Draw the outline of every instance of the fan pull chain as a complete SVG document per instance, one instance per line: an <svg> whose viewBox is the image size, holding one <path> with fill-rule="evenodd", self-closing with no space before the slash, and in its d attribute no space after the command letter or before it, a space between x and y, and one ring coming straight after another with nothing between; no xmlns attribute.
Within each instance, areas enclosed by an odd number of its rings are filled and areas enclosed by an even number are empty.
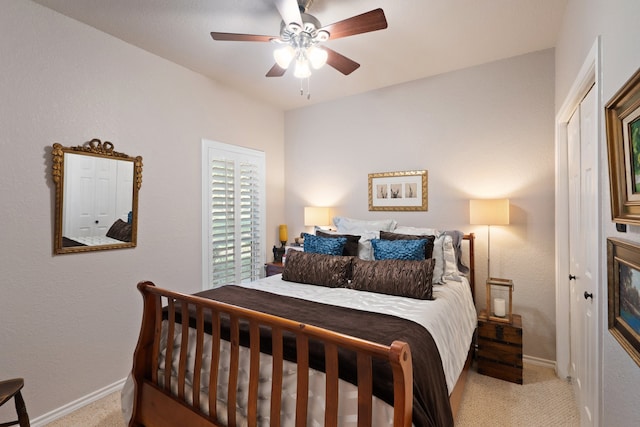
<svg viewBox="0 0 640 427"><path fill-rule="evenodd" d="M307 80L307 99L310 100L310 77L307 77L306 82ZM303 79L300 79L300 95L304 97Z"/></svg>

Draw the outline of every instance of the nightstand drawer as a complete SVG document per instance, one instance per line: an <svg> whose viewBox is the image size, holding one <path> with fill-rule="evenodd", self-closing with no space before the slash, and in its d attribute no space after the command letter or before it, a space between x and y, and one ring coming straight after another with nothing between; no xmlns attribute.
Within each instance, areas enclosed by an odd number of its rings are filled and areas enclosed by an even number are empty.
<svg viewBox="0 0 640 427"><path fill-rule="evenodd" d="M522 346L522 336L521 319L519 315L514 315L513 325L480 320L478 324L478 335L481 337L506 343Z"/></svg>
<svg viewBox="0 0 640 427"><path fill-rule="evenodd" d="M523 384L523 380L522 367L509 366L490 360L482 359L478 359L477 369L478 373L499 379L519 384Z"/></svg>
<svg viewBox="0 0 640 427"><path fill-rule="evenodd" d="M284 264L275 262L265 263L266 275L267 277L278 274L281 274L284 268Z"/></svg>
<svg viewBox="0 0 640 427"><path fill-rule="evenodd" d="M478 342L478 348L477 357L483 359L499 361L499 363L512 366L522 367L522 347L484 339L479 337Z"/></svg>

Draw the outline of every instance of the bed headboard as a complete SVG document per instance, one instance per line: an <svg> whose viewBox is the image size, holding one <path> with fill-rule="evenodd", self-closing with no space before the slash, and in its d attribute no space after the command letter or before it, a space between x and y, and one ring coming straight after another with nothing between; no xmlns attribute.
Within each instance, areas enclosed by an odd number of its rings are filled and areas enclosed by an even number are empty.
<svg viewBox="0 0 640 427"><path fill-rule="evenodd" d="M463 240L468 242L468 252L469 274L469 281L474 302L475 302L475 274L474 251L474 247L475 233L464 234Z"/></svg>

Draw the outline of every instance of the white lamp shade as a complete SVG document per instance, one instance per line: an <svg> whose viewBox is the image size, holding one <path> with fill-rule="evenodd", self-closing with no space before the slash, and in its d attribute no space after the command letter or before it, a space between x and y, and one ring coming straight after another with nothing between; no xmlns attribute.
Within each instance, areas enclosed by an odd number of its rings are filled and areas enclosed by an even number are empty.
<svg viewBox="0 0 640 427"><path fill-rule="evenodd" d="M330 225L330 215L328 207L304 207L304 222L305 226L326 226Z"/></svg>
<svg viewBox="0 0 640 427"><path fill-rule="evenodd" d="M274 51L274 58L279 67L284 68L282 69L287 69L293 59L295 55L295 51L292 46L288 45L280 48Z"/></svg>
<svg viewBox="0 0 640 427"><path fill-rule="evenodd" d="M470 200L470 224L475 225L509 225L509 199L479 199L477 200Z"/></svg>
<svg viewBox="0 0 640 427"><path fill-rule="evenodd" d="M307 52L308 57L312 67L315 69L321 68L326 62L328 58L328 54L326 50L320 48L314 45L309 48Z"/></svg>
<svg viewBox="0 0 640 427"><path fill-rule="evenodd" d="M294 71L294 76L297 78L306 78L310 76L311 72L308 61L303 57L299 57L296 61L296 63Z"/></svg>

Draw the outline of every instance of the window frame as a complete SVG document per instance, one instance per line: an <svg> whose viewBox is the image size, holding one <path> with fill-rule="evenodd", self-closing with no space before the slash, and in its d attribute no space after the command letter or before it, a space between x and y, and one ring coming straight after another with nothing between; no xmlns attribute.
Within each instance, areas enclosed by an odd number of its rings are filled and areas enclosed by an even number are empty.
<svg viewBox="0 0 640 427"><path fill-rule="evenodd" d="M259 175L257 203L258 207L258 248L254 251L256 259L252 258L251 269L257 273L251 275L253 280L264 276L264 265L266 257L266 157L263 151L233 145L206 139L202 139L202 146L202 275L202 289L205 290L224 285L222 284L213 284L214 273L213 258L213 249L211 243L213 221L211 213L211 156L223 154L225 160L232 160L236 164L243 161L255 164ZM241 279L242 271L241 246L234 245L234 282L224 284L236 284L249 281ZM234 230L236 236L240 236L240 221L235 221ZM240 197L235 197L234 214L239 211ZM240 184L236 179L236 190Z"/></svg>

